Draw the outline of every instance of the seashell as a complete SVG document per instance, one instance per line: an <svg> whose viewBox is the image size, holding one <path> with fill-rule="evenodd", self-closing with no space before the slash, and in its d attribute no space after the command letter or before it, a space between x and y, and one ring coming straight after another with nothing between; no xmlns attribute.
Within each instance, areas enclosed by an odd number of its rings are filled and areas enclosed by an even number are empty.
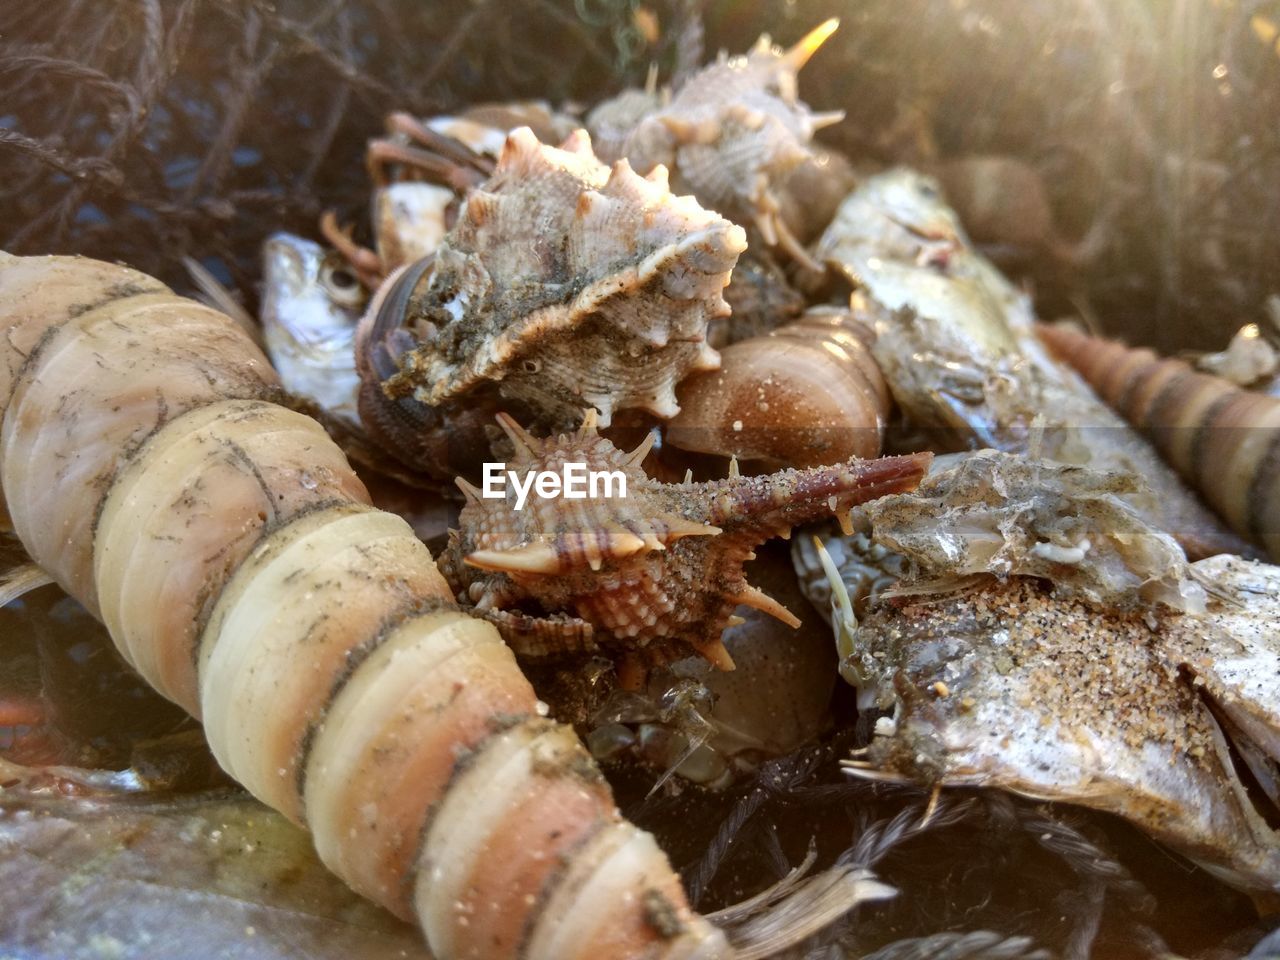
<svg viewBox="0 0 1280 960"><path fill-rule="evenodd" d="M489 454L489 413L479 405L434 407L420 402L410 396L389 397L381 385L399 373L398 352L412 348L412 337L398 324L406 309L406 300L416 281L434 264L430 257L398 269L382 284L357 328L354 355L360 382L357 399L360 423L378 447L412 470L446 482L458 473L475 474Z"/></svg>
<svg viewBox="0 0 1280 960"><path fill-rule="evenodd" d="M1273 558L1280 558L1280 399L1241 388L1222 378L1197 371L1180 359L1162 358L1147 348L1134 349L1117 342L1087 335L1068 325L1041 325L1039 335L1054 353L1078 370L1100 395L1136 427L1144 432L1177 470L1236 531L1264 545Z"/></svg>
<svg viewBox="0 0 1280 960"><path fill-rule="evenodd" d="M642 663L664 663L697 653L724 670L733 665L719 637L735 606L745 603L795 625L798 621L778 603L746 583L741 568L756 546L771 537L786 535L794 525L844 511L870 498L915 487L930 459L930 454L864 461L749 478L732 471L728 479L701 483L665 484L649 479L639 467L653 440L626 454L597 433L590 413L578 433L535 440L504 414L498 419L517 450L508 468L521 475L543 470L560 471L566 463L583 463L587 471L618 471L626 480L623 497L601 493L578 502L561 498L533 498L520 510L508 485L506 499L485 499L474 485L458 480L467 500L460 516L460 529L440 559L440 567L464 607L493 621L518 653L528 657L605 652L621 657L628 687L634 683Z"/></svg>
<svg viewBox="0 0 1280 960"><path fill-rule="evenodd" d="M653 837L624 820L596 766L570 729L545 719L537 697L494 627L457 610L429 554L404 519L370 508L364 486L317 422L271 402L279 384L265 357L235 322L126 267L75 257L12 257L0 251L0 510L36 563L106 625L119 651L151 685L200 719L213 752L225 769L256 796L309 830L321 859L354 889L421 927L430 955L441 958L655 960L765 956L790 947L862 902L893 895L864 869L840 866L745 905L721 927L690 909L678 877Z"/></svg>
<svg viewBox="0 0 1280 960"><path fill-rule="evenodd" d="M1044 177L1033 167L1014 156L977 154L929 164L929 170L941 183L949 202L955 207L973 240L989 248L991 253L1045 254L1063 264L1085 266L1102 253L1110 234L1111 211L1107 209L1096 212L1089 227L1078 240L1070 240L1059 234Z"/></svg>
<svg viewBox="0 0 1280 960"><path fill-rule="evenodd" d="M837 678L834 654L822 620L805 600L787 561L786 544L766 545L747 569L752 579L796 614L802 624L793 630L765 612L742 605L734 611L744 622L732 622L721 638L737 667L732 673L708 669L706 664L687 664L691 671L700 665L700 680L712 694L713 704L709 718L715 727L708 744L721 754L739 758L748 753L755 756L784 755L816 739L830 725L830 700Z"/></svg>
<svg viewBox="0 0 1280 960"><path fill-rule="evenodd" d="M989 450L937 458L930 472L914 493L880 499L860 509L859 518L870 525L874 541L897 552L909 562L909 581L886 595L946 592L982 577L1034 576L1052 582L1056 594L1078 596L1103 609L1125 611L1158 605L1185 612L1203 612L1206 599L1204 587L1193 578L1183 550L1171 536L1149 524L1124 498L1140 488L1140 479L1126 471L1108 472Z"/></svg>
<svg viewBox="0 0 1280 960"><path fill-rule="evenodd" d="M789 283L785 273L763 244L749 242L748 249L741 255L723 295L732 310L729 315L712 322L708 334L709 343L718 350L735 342L765 334L800 315L807 303L805 296Z"/></svg>
<svg viewBox="0 0 1280 960"><path fill-rule="evenodd" d="M660 92L647 88L643 89L630 88L594 107L585 117L585 125L590 134L597 155L603 162L611 164L626 156L627 140L644 119L670 101L669 91ZM652 129L650 133L658 135L658 142L652 145L636 142L633 146L638 156L646 157L663 150L667 140L665 133Z"/></svg>
<svg viewBox="0 0 1280 960"><path fill-rule="evenodd" d="M848 157L836 150L814 146L810 156L783 177L776 190L780 217L800 243L807 244L816 239L831 222L844 199L855 189L860 179Z"/></svg>
<svg viewBox="0 0 1280 960"><path fill-rule="evenodd" d="M816 307L801 318L766 335L739 342L723 350L720 370L690 375L677 390L682 411L666 426L665 442L685 450L735 457L767 469L781 466L804 467L879 456L890 403L889 391L869 350L874 334L846 310Z"/></svg>
<svg viewBox="0 0 1280 960"><path fill-rule="evenodd" d="M803 594L828 622L833 621L833 607L840 602L822 558L822 550L826 552L850 602L855 618L861 618L887 589L893 588L907 572L907 558L872 540L867 531L859 530L847 535L832 521L806 528L805 535L793 538L792 559Z"/></svg>
<svg viewBox="0 0 1280 960"><path fill-rule="evenodd" d="M456 123L455 118L444 117L424 122L402 111L395 111L386 117L387 136L370 140L366 150L366 165L371 180L377 188L396 182L424 180L446 186L462 195L482 182L492 173L493 161L486 153L486 145L502 139L503 131L494 130L486 124Z"/></svg>
<svg viewBox="0 0 1280 960"><path fill-rule="evenodd" d="M1228 345L1223 351L1201 355L1195 361L1196 369L1221 377L1239 386L1262 390L1274 394L1280 362L1280 355L1257 324L1251 323L1243 326L1234 334Z"/></svg>
<svg viewBox="0 0 1280 960"><path fill-rule="evenodd" d="M379 361L366 364L388 401L412 400L443 420L462 409L517 409L532 423L557 428L576 421L584 405L596 407L605 426L616 410L642 409L664 419L678 412L674 386L690 372L717 367L719 356L706 342L707 322L729 311L721 293L746 242L744 230L668 190L664 170L642 179L622 160L610 168L596 161L585 132L570 139L562 150L544 145L525 128L511 134L491 180L468 195L458 220L431 261L414 264L385 285L386 291L362 321L361 351L378 353ZM438 475L445 465L430 461L411 464Z"/></svg>
<svg viewBox="0 0 1280 960"><path fill-rule="evenodd" d="M475 104L466 108L456 115L443 115L430 118L423 123L429 129L458 141L476 153L497 160L508 134L517 128L528 127L541 142L549 144L561 143L582 125L575 117L556 111L546 101L530 100Z"/></svg>
<svg viewBox="0 0 1280 960"><path fill-rule="evenodd" d="M703 205L720 211L739 222L755 224L768 246L781 245L791 257L809 265L813 263L781 213L777 190L787 174L818 156L810 145L815 131L842 120L844 112L814 113L797 96L796 80L799 70L839 25L833 18L817 27L791 48L783 52L764 36L746 56L723 57L690 77L672 96L670 101L642 117L625 140L621 151L637 170L646 172L661 164L667 167L679 189L688 189ZM640 103L632 96L627 105L638 110ZM608 115L624 110L610 106ZM605 135L617 139L612 127Z"/></svg>

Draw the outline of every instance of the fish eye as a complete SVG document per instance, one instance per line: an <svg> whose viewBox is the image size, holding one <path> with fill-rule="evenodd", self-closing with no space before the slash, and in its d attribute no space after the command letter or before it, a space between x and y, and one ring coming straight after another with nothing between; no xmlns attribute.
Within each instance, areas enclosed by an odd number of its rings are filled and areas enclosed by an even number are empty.
<svg viewBox="0 0 1280 960"><path fill-rule="evenodd" d="M358 277L346 262L340 258L330 256L321 266L319 274L319 282L331 299L339 306L353 308L361 306L366 298L366 293Z"/></svg>

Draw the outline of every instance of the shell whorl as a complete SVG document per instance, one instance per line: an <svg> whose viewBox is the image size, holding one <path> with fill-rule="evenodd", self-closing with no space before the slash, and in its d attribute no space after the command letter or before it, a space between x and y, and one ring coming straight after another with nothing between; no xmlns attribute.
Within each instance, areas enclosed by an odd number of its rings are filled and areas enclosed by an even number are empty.
<svg viewBox="0 0 1280 960"><path fill-rule="evenodd" d="M1243 389L1222 378L1198 371L1179 359L1163 358L1147 348L1131 348L1117 342L1087 335L1067 325L1041 325L1039 335L1056 355L1075 368L1106 402L1147 435L1179 473L1190 482L1236 531L1263 544L1273 559L1280 559L1280 399Z"/></svg>
<svg viewBox="0 0 1280 960"><path fill-rule="evenodd" d="M398 372L384 382L386 392L438 407L489 391L531 411L538 422L562 427L574 421L584 405L596 406L605 425L615 410L639 407L665 418L677 412L673 387L691 370L715 368L719 357L706 343L707 321L729 311L721 293L746 242L744 230L668 189L665 169L641 178L622 160L609 167L596 160L585 132L575 134L560 148L545 146L523 127L510 133L492 177L468 196L458 220L407 299L400 321L414 336L414 346L400 355Z"/></svg>
<svg viewBox="0 0 1280 960"><path fill-rule="evenodd" d="M665 484L648 478L640 467L650 442L627 454L596 433L591 416L578 433L538 439L527 435L509 418L501 419L518 451L509 468L522 476L534 471L559 471L567 463L585 463L588 470L617 470L627 478L625 496L600 494L577 500L531 497L520 510L508 485L506 499L484 498L470 484L459 482L468 500L440 564L460 602L494 621L517 651L527 656L579 654L601 648L622 658L641 656L651 662L667 662L696 652L725 670L733 666L719 639L736 605L744 603L795 624L794 616L746 582L742 568L756 546L771 537L788 535L792 526L840 513L876 496L913 489L928 465L929 455L857 461L754 477L738 476L702 483Z"/></svg>
<svg viewBox="0 0 1280 960"><path fill-rule="evenodd" d="M8 512L32 558L105 621L119 650L155 687L201 718L217 760L261 799L310 829L323 861L358 891L420 925L435 956L564 960L730 956L723 934L688 908L678 878L651 837L623 820L588 754L568 729L540 718L534 692L492 626L458 611L429 553L403 519L374 509L341 452L315 421L268 401L277 381L265 359L234 322L127 268L71 257L14 258L0 252L0 473Z"/></svg>
<svg viewBox="0 0 1280 960"><path fill-rule="evenodd" d="M820 158L811 145L815 131L843 118L843 112L813 113L798 97L796 81L799 70L839 25L837 19L825 21L788 50L778 49L764 36L746 56L723 57L694 74L677 89L669 101L640 116L621 146L621 152L638 170L647 171L661 164L671 169L673 178L701 202L745 223L755 222L769 246L781 243L794 257L805 257L795 233L782 215L779 193L788 174ZM644 101L629 92L626 109L598 108L594 115L610 140L617 140L615 116L639 113Z"/></svg>
<svg viewBox="0 0 1280 960"><path fill-rule="evenodd" d="M665 429L666 442L683 449L762 463L768 466L808 467L856 458L878 457L890 406L889 390L868 348L875 334L845 310L818 308L766 335L743 340L724 349L720 370L692 375L679 388L681 412Z"/></svg>

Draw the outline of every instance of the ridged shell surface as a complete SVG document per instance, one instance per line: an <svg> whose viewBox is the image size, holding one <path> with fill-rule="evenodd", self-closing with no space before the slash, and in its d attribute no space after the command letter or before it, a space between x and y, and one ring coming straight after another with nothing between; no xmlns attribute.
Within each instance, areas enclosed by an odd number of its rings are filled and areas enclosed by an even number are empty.
<svg viewBox="0 0 1280 960"><path fill-rule="evenodd" d="M537 471L561 472L567 463L585 464L589 471L615 471L626 478L625 496L619 484L584 499L530 496L521 508L508 484L506 499L485 498L470 484L460 483L469 500L439 565L462 603L495 622L518 653L530 656L585 653L600 649L649 662L664 662L697 652L724 669L733 666L719 639L735 605L746 604L798 623L782 606L747 584L741 568L756 546L770 537L788 534L792 526L841 512L876 496L913 488L927 466L929 455L849 462L758 477L733 476L705 483L666 484L647 478L639 466L650 445L625 454L587 424L574 435L534 439L504 418L518 454L507 467L522 476Z"/></svg>
<svg viewBox="0 0 1280 960"><path fill-rule="evenodd" d="M1093 337L1065 325L1041 326L1037 331L1054 353L1077 369L1098 393L1131 423L1145 433L1186 480L1197 487L1211 505L1238 532L1264 544L1273 559L1280 558L1280 398L1240 388L1224 378L1196 371L1182 360L1160 357L1149 349L1134 349L1117 342Z"/></svg>
<svg viewBox="0 0 1280 960"><path fill-rule="evenodd" d="M666 427L666 442L682 449L758 462L773 469L782 466L805 467L879 455L890 404L889 391L869 350L875 336L845 310L815 307L801 318L766 335L740 341L724 349L721 370L691 376L680 387L681 413Z"/></svg>
<svg viewBox="0 0 1280 960"><path fill-rule="evenodd" d="M780 212L778 189L788 174L802 165L819 159L811 144L816 130L843 117L840 113L816 114L797 96L797 72L838 25L834 20L825 22L788 50L778 49L764 36L747 55L722 58L693 75L674 92L669 101L640 118L622 143L621 152L637 170L647 171L660 164L668 166L679 189L687 189L703 204L744 223L756 223L769 246L782 241L793 251L802 254ZM617 108L605 104L592 115L610 140L616 140L617 118L642 103L631 91Z"/></svg>
<svg viewBox="0 0 1280 960"><path fill-rule="evenodd" d="M568 139L563 150L542 145L527 128L511 133L492 178L468 196L458 222L409 296L403 322L416 345L399 356L399 372L384 384L388 396L411 396L430 407L479 397L487 391L528 409L531 422L560 425L575 421L584 407L595 407L606 425L616 409L641 408L665 418L677 412L674 387L689 371L716 368L719 356L706 343L707 321L728 312L721 293L747 240L741 228L669 190L663 169L641 178L623 160L608 168L597 160L584 132Z"/></svg>

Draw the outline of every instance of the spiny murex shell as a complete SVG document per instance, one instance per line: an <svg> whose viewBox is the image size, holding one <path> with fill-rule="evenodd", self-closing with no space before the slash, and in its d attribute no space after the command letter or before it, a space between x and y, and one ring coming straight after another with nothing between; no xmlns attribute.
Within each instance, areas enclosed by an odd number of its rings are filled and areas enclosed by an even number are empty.
<svg viewBox="0 0 1280 960"><path fill-rule="evenodd" d="M728 479L701 483L665 484L647 477L639 466L652 441L627 454L596 433L594 416L590 414L577 434L535 440L504 415L498 418L517 450L508 468L522 475L542 471L561 473L565 464L585 464L589 471L620 471L626 478L626 494L574 500L531 496L519 510L509 484L506 499L484 498L474 485L458 480L468 502L438 564L462 604L493 621L516 651L527 656L581 654L603 649L655 664L698 653L725 670L733 666L719 638L735 606L745 603L794 625L799 622L778 603L746 583L742 568L756 546L771 537L788 535L792 526L842 512L873 497L914 488L929 462L930 454L843 463L750 478L731 473Z"/></svg>
<svg viewBox="0 0 1280 960"><path fill-rule="evenodd" d="M689 371L716 368L720 358L706 342L707 321L729 311L721 293L747 240L742 229L669 190L664 168L643 179L623 160L608 168L596 159L585 131L576 133L559 149L540 144L526 127L510 133L492 178L468 196L460 217L410 296L405 323L417 344L400 357L400 371L384 384L389 396L411 395L434 407L496 386L501 397L526 405L539 423L574 423L584 406L596 407L605 426L617 409L644 408L663 418L679 412L673 388Z"/></svg>
<svg viewBox="0 0 1280 960"><path fill-rule="evenodd" d="M818 26L788 51L775 47L765 35L746 56L723 56L688 79L665 105L659 104L640 120L621 144L621 152L637 170L646 171L658 164L667 165L680 189L688 189L704 204L758 227L768 246L782 243L794 257L808 259L780 216L779 188L786 175L807 162L819 160L811 146L815 130L843 119L843 112L814 113L798 98L796 80L799 70L839 25L834 18ZM609 129L617 124L616 111L606 102L587 119ZM641 106L644 100L630 93L624 93Z"/></svg>

